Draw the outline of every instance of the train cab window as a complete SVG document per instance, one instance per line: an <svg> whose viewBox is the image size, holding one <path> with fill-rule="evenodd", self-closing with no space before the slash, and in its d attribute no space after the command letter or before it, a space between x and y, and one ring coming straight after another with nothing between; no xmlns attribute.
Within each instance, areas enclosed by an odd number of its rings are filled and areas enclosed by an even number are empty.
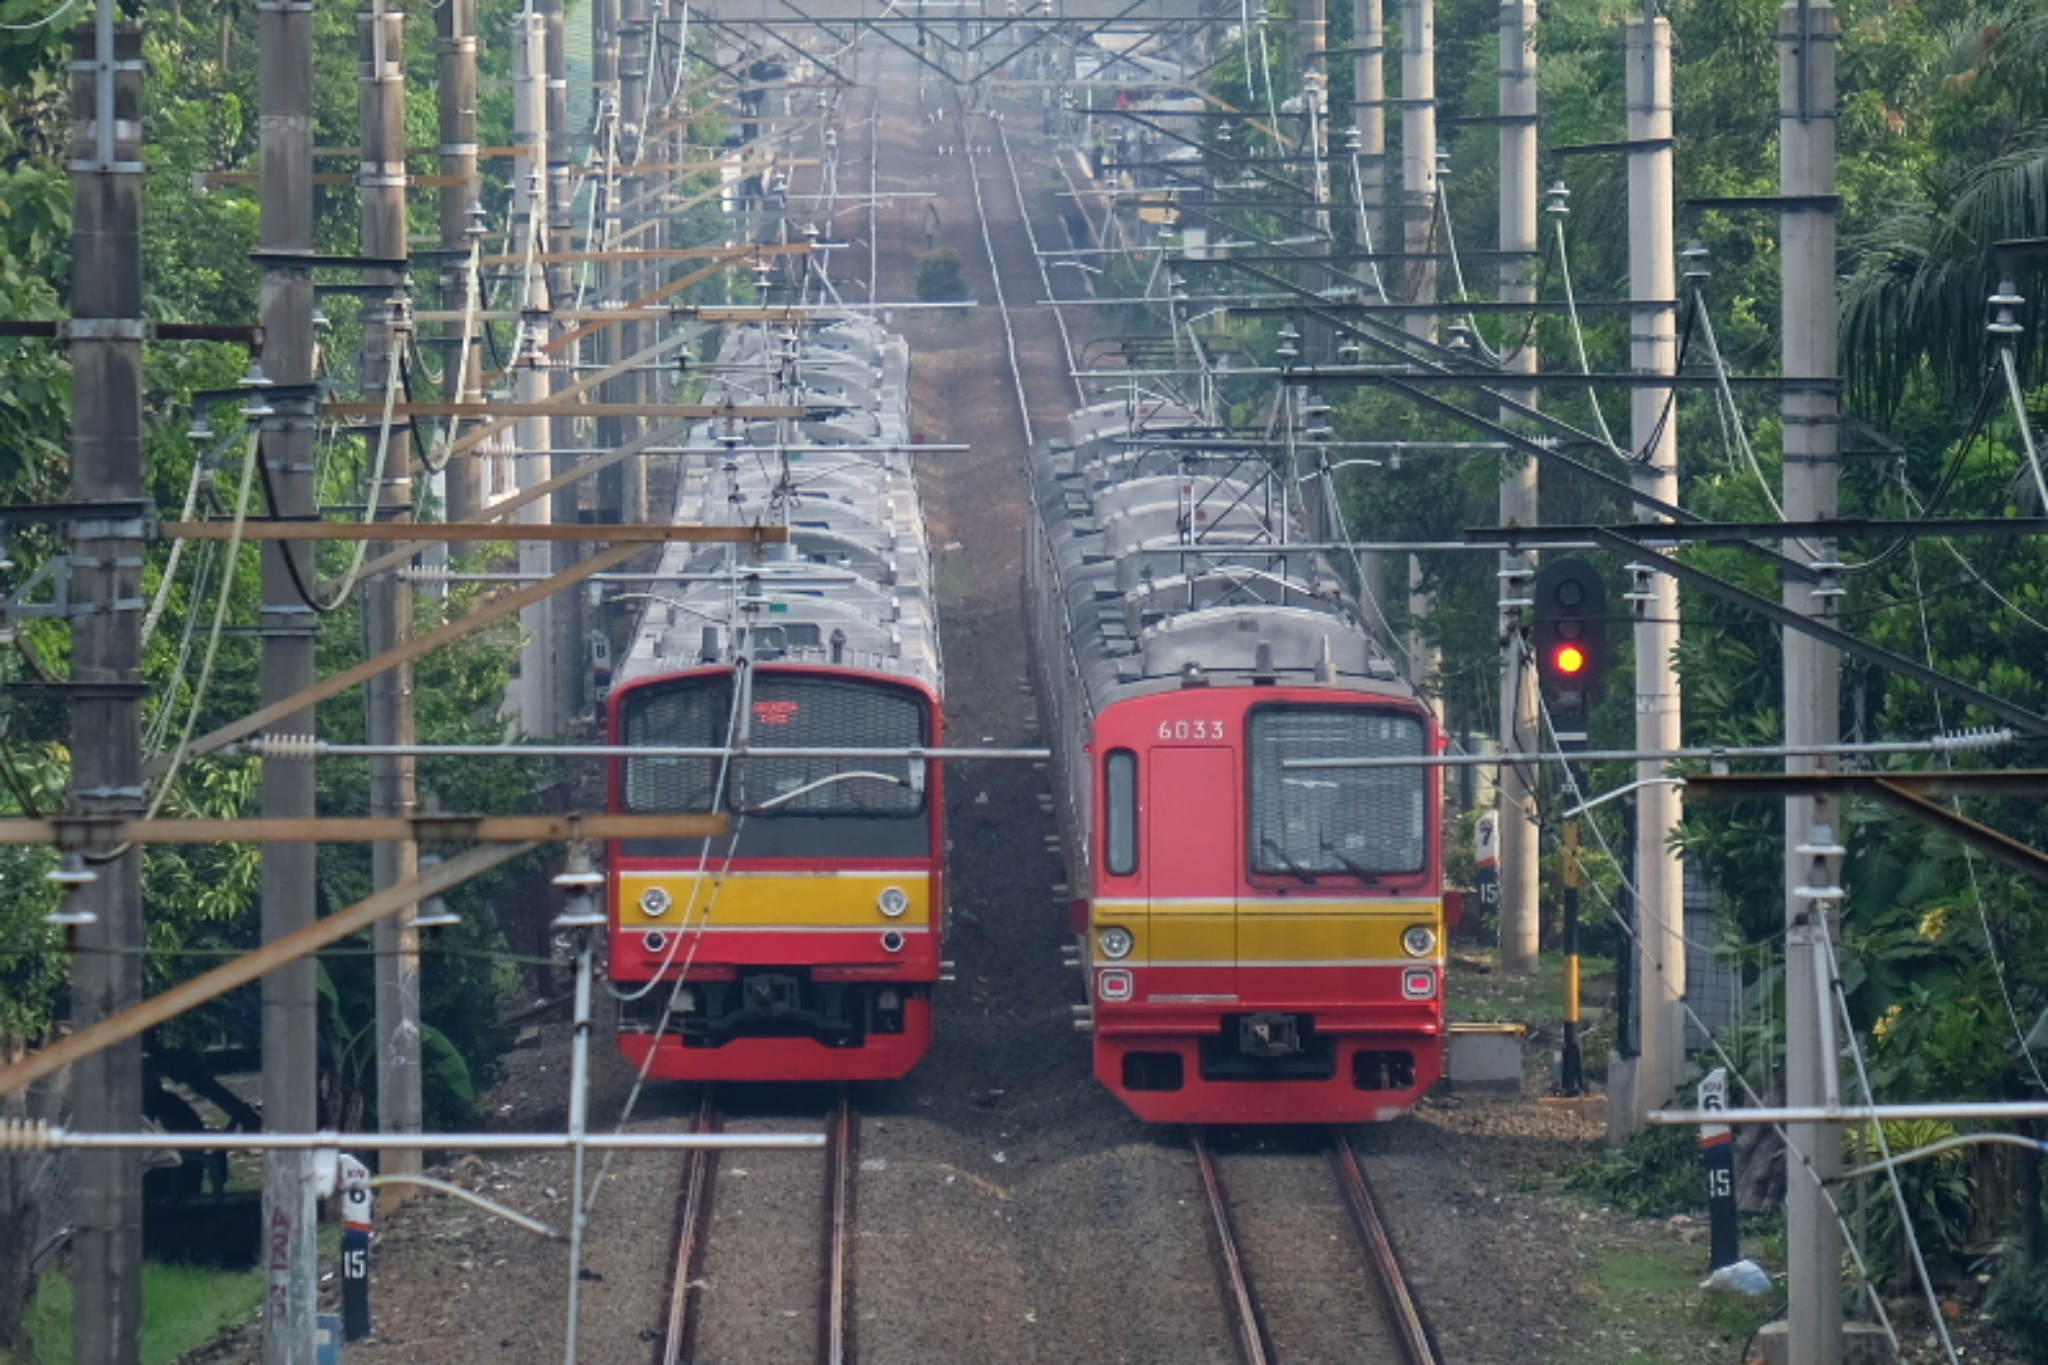
<svg viewBox="0 0 2048 1365"><path fill-rule="evenodd" d="M811 675L768 672L755 678L748 721L749 758L727 765L712 757L631 757L623 763L622 806L629 813L698 813L721 809L745 811L734 856L919 858L930 855L930 806L925 785L898 777L905 765L850 758L775 756L776 748L863 747L893 749L930 744L930 702L907 688ZM719 747L726 743L735 710L729 674L638 687L621 706L622 739L627 746ZM700 850L701 842L681 839L627 840L630 856L686 856Z"/></svg>
<svg viewBox="0 0 2048 1365"><path fill-rule="evenodd" d="M1293 878L1306 882L1361 880L1369 883L1381 875L1417 874L1427 868L1427 770L1421 767L1292 770L1283 766L1289 759L1423 756L1426 732L1417 717L1377 707L1276 705L1255 708L1248 725L1249 753L1248 851L1254 874Z"/></svg>
<svg viewBox="0 0 2048 1365"><path fill-rule="evenodd" d="M1108 753L1105 762L1104 836L1106 869L1111 875L1126 876L1135 873L1138 867L1137 761L1133 751L1120 749Z"/></svg>

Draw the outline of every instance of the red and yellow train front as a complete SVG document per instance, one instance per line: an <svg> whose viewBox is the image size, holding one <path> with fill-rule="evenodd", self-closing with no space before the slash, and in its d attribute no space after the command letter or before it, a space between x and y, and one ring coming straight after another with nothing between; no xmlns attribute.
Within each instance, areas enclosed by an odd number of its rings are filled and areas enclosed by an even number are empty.
<svg viewBox="0 0 2048 1365"><path fill-rule="evenodd" d="M1119 702L1100 713L1092 741L1095 778L1087 948L1097 1077L1147 1121L1201 1123L1338 1123L1389 1119L1413 1104L1441 1073L1443 980L1439 783L1421 767L1299 769L1290 759L1419 757L1437 750L1430 713L1410 699L1329 688L1193 687Z"/></svg>
<svg viewBox="0 0 2048 1365"><path fill-rule="evenodd" d="M650 756L613 763L611 807L630 813L727 812L732 832L718 839L621 840L610 849L611 978L621 998L619 1040L626 1058L664 1079L797 1081L893 1079L905 1075L930 1046L932 986L940 976L944 918L942 792L938 766L904 758L772 757L774 748L905 749L939 742L939 702L931 690L913 682L833 667L763 664L738 696L731 669L722 666L635 680L614 692L610 706L611 743L646 748L723 747L744 720L749 757L732 759Z"/></svg>

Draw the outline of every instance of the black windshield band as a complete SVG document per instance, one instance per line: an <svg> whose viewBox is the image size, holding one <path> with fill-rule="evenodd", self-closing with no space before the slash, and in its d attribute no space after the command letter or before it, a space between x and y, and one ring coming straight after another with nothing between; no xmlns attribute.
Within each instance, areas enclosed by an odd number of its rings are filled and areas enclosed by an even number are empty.
<svg viewBox="0 0 2048 1365"><path fill-rule="evenodd" d="M732 761L716 808L744 814L736 857L923 857L929 854L926 783L913 779L909 760L772 757L774 747L912 748L930 744L930 700L909 687L832 676L760 672L754 677L748 722L750 757ZM731 674L720 672L638 687L621 702L621 739L628 746L716 747L726 743L734 711ZM623 809L635 813L703 813L711 810L721 762L718 758L626 759L622 787ZM701 849L699 840L630 840L628 856L686 856ZM725 840L714 843L722 857Z"/></svg>

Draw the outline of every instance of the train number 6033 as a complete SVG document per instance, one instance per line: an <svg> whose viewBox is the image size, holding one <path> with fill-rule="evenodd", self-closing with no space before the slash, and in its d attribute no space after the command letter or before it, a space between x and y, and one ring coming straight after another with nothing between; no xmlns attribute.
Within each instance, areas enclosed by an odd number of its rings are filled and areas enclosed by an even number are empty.
<svg viewBox="0 0 2048 1365"><path fill-rule="evenodd" d="M1161 740L1222 740L1226 738L1224 722L1220 720L1161 720L1156 737Z"/></svg>

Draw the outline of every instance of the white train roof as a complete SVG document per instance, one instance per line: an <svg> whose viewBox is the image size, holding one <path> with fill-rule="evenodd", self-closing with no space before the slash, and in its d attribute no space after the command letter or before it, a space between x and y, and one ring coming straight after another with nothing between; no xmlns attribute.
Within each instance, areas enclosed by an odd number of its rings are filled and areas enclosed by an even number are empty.
<svg viewBox="0 0 2048 1365"><path fill-rule="evenodd" d="M929 548L910 450L908 347L871 318L857 316L792 327L744 326L728 330L707 384L705 402L805 405L812 414L787 421L705 421L693 427L685 441L672 520L679 523L787 525L790 543L767 546L759 558L743 546L677 544L666 546L633 639L614 676L619 682L731 660L738 630L749 630L756 662L827 663L891 674L941 688L942 674Z"/></svg>
<svg viewBox="0 0 2048 1365"><path fill-rule="evenodd" d="M1097 710L1122 697L1179 686L1191 670L1217 682L1245 682L1259 676L1396 695L1411 695L1361 618L1355 599L1321 554L1302 548L1285 471L1272 472L1265 453L1248 450L1206 426L1196 413L1166 401L1123 401L1095 405L1070 414L1067 437L1045 443L1031 453L1033 492L1053 562L1070 657ZM1147 448L1147 437L1172 441Z"/></svg>

